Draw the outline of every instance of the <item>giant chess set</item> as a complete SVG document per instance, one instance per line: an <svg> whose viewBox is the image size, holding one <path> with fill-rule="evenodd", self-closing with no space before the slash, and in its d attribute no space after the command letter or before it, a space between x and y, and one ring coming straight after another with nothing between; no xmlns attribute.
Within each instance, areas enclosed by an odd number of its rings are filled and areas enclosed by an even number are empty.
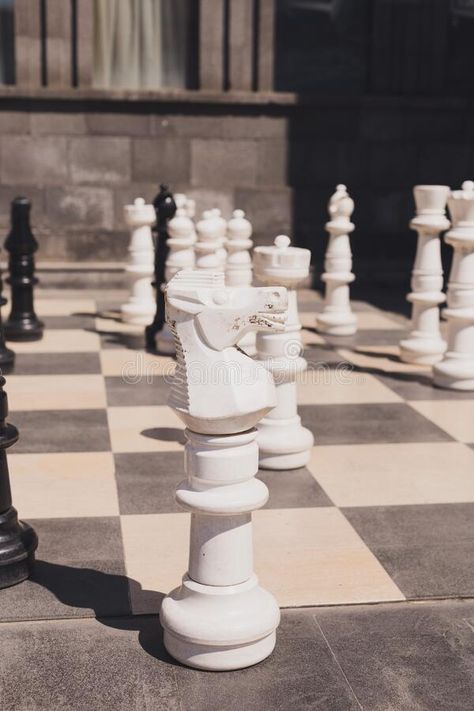
<svg viewBox="0 0 474 711"><path fill-rule="evenodd" d="M308 288L311 253L277 234L270 244L253 247L251 217L238 208L226 220L217 207L205 210L197 220L194 201L163 186L152 205L139 197L123 210L130 234L126 300L120 305L84 295L72 299L34 295L36 242L29 224L30 201L20 197L12 203L12 226L6 241L11 310L0 331L1 388L8 387L14 425L7 424L6 391L0 392L0 619L62 618L77 614L159 614L169 655L188 666L211 670L239 669L261 661L274 650L280 607L408 600L463 593L456 586L456 566L426 574L426 563L410 532L415 516L432 567L436 568L437 521L452 521L451 538L464 535L455 507L474 500L472 475L474 432L474 182L465 181L459 191L438 184L414 187L416 213L409 224L418 237L409 295L412 320L351 298L354 201L341 183L329 201L322 297ZM60 564L77 570L98 567L94 605L65 592L50 568ZM440 234L454 250L446 295L444 294ZM127 575L127 595L117 597L107 586L107 576ZM389 523L396 508L404 525Z"/></svg>

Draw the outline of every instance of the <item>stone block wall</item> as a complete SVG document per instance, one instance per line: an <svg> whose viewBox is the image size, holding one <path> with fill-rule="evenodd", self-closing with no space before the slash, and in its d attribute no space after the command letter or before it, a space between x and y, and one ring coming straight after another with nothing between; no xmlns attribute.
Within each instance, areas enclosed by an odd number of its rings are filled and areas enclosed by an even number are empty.
<svg viewBox="0 0 474 711"><path fill-rule="evenodd" d="M175 191L184 191L197 200L198 211L217 204L227 217L235 206L243 208L253 223L256 243L268 243L280 232L290 232L296 243L312 249L319 270L326 241L325 227L327 201L337 183L345 182L355 200L353 248L356 262L396 264L408 269L414 254L414 237L406 228L413 211L411 188L415 183L447 183L455 187L474 174L471 107L464 101L353 99L315 103L218 104L72 100L0 99L0 229L7 233L9 201L17 194L25 194L33 200L33 221L41 246L38 260L64 262L125 262L128 237L122 214L123 205L140 195L151 201L160 182L168 182Z"/></svg>

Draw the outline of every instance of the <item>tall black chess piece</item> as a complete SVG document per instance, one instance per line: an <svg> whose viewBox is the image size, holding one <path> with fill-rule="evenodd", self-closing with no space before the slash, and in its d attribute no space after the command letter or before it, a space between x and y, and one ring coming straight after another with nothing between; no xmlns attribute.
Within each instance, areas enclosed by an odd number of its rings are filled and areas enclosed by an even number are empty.
<svg viewBox="0 0 474 711"><path fill-rule="evenodd" d="M18 440L18 431L13 425L6 423L8 408L7 394L3 389L5 378L0 375L0 589L17 584L29 577L34 563L34 553L39 543L35 532L29 525L18 520L17 512L12 503L6 449Z"/></svg>
<svg viewBox="0 0 474 711"><path fill-rule="evenodd" d="M43 335L43 324L37 317L34 311L33 300L33 289L38 280L34 274L34 253L38 248L38 244L31 230L30 223L30 215L31 203L26 197L17 197L11 203L11 230L5 241L5 247L9 254L9 276L7 280L11 287L11 312L5 324L5 335L8 340L21 341L32 341L41 339Z"/></svg>
<svg viewBox="0 0 474 711"><path fill-rule="evenodd" d="M153 322L145 328L145 338L147 351L156 351L155 335L163 328L165 320L165 302L163 289L162 287L165 281L165 267L168 250L167 242L168 236L167 228L168 222L175 215L177 208L172 194L169 190L167 185L161 184L159 193L155 198L153 202L156 211L157 221L153 231L155 250L154 279L154 283L156 294L156 310Z"/></svg>
<svg viewBox="0 0 474 711"><path fill-rule="evenodd" d="M12 350L6 347L1 312L1 307L5 305L8 301L2 296L3 288L3 283L1 271L0 272L0 374L4 372L10 372L14 364L15 354Z"/></svg>

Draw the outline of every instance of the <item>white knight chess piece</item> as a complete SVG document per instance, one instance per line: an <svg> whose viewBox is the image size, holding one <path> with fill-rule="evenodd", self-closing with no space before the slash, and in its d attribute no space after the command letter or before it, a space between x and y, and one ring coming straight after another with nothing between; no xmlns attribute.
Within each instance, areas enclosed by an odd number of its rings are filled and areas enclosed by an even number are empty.
<svg viewBox="0 0 474 711"><path fill-rule="evenodd" d="M440 387L470 391L474 390L474 181L464 181L461 190L452 191L448 199L448 206L452 221L452 227L445 236L445 241L453 246L454 251L448 286L447 307L444 312L448 322L447 350L442 361L433 366L434 384Z"/></svg>
<svg viewBox="0 0 474 711"><path fill-rule="evenodd" d="M191 512L189 567L180 587L172 591L163 601L160 614L166 648L173 657L190 666L212 670L238 669L257 663L269 655L275 645L275 631L279 621L279 609L272 595L260 587L253 571L251 512L264 505L268 497L267 487L254 477L259 467L255 425L275 404L275 389L271 373L234 346L247 330L283 328L287 305L286 291L283 287L225 288L223 273L186 270L177 273L165 288L167 320L176 338L177 365L168 403L186 425L185 467L187 478L177 486L176 498L181 507Z"/></svg>
<svg viewBox="0 0 474 711"><path fill-rule="evenodd" d="M400 342L400 358L405 362L430 365L440 360L447 346L441 336L439 324L439 305L445 301L443 290L443 275L439 234L449 228L450 224L445 212L447 198L450 191L448 186L436 185L418 185L413 190L416 206L416 216L410 221L410 227L418 233L416 255L411 280L411 291L406 298L412 303L412 329L408 337Z"/></svg>
<svg viewBox="0 0 474 711"><path fill-rule="evenodd" d="M328 335L343 336L353 335L357 329L357 320L351 309L349 291L349 285L355 278L352 272L352 258L349 235L354 229L354 225L350 220L354 207L354 203L348 193L345 185L339 184L329 202L328 209L330 220L324 225L330 236L324 262L325 270L321 277L326 285L324 308L317 318L317 330Z"/></svg>
<svg viewBox="0 0 474 711"><path fill-rule="evenodd" d="M260 467L268 469L287 470L305 466L309 460L314 442L313 434L302 426L297 407L297 379L307 368L306 360L302 356L301 324L298 317L296 285L308 276L311 256L310 250L290 246L290 239L285 235L278 235L273 246L256 247L254 253L254 270L259 281L268 285L280 285L288 288L288 318L283 332L262 331L257 333L256 345L258 361L265 365L274 376L277 393L277 406L262 419L258 425L258 439Z"/></svg>
<svg viewBox="0 0 474 711"><path fill-rule="evenodd" d="M130 298L121 308L122 320L129 323L141 325L147 325L153 318L156 307L155 298L152 283L154 272L154 251L151 227L156 221L156 214L153 205L145 203L144 198L136 198L134 203L124 207L124 214L126 222L131 230L131 239L129 247L129 260L126 270L130 291Z"/></svg>

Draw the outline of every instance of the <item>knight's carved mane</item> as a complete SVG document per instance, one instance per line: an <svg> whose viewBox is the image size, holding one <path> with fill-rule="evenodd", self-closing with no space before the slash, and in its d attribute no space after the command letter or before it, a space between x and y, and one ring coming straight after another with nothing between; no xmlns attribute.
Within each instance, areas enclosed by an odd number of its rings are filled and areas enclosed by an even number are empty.
<svg viewBox="0 0 474 711"><path fill-rule="evenodd" d="M189 269L178 271L168 286L168 292L170 299L174 296L181 297L185 301L199 301L198 292L203 289L221 289L225 287L225 276L223 272L200 271ZM185 354L180 339L176 323L171 319L168 323L175 340L176 356L176 368L171 387L169 404L173 407L185 409L189 406L188 380ZM183 302L180 307L184 307Z"/></svg>

